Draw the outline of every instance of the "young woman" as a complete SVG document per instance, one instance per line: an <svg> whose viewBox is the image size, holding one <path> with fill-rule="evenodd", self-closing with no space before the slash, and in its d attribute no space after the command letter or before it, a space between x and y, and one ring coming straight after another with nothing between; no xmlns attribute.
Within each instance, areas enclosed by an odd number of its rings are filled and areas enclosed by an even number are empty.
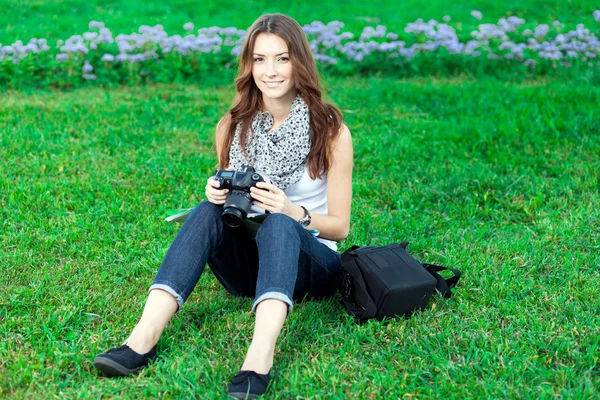
<svg viewBox="0 0 600 400"><path fill-rule="evenodd" d="M216 147L220 169L236 169L249 164L269 180L251 189L252 211L270 212L253 237L242 227L234 228L224 224L221 216L228 194L211 176L206 185L206 201L199 204L185 222L169 249L153 283L141 318L123 345L98 355L94 361L95 366L108 376L121 376L133 373L146 366L156 353L156 343L171 317L181 308L198 281L207 263L220 283L232 294L253 297L252 312L256 314L254 334L243 364L228 386L228 395L239 398L253 398L264 393L269 382L276 342L284 322L296 301L333 295L336 290L336 279L343 265L335 243L348 236L351 206L353 153L351 135L336 107L323 102L317 69L306 37L300 25L290 17L279 13L261 16L250 28L240 56L239 73L236 82L237 95L234 106L219 122L216 129Z"/></svg>

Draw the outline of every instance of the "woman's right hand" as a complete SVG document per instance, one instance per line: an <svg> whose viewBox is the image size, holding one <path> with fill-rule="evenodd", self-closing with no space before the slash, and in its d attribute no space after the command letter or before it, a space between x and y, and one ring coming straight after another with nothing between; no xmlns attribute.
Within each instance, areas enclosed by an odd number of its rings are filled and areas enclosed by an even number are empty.
<svg viewBox="0 0 600 400"><path fill-rule="evenodd" d="M205 194L208 201L216 205L223 205L226 201L229 191L228 189L219 189L219 182L213 178L215 176L211 176L208 180L205 189Z"/></svg>

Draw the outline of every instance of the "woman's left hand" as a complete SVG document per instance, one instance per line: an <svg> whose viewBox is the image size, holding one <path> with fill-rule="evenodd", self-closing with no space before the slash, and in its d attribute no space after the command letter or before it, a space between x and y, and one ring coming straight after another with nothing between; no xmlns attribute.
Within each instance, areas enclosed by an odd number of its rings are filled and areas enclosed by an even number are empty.
<svg viewBox="0 0 600 400"><path fill-rule="evenodd" d="M251 187L251 195L255 200L253 204L272 213L282 213L291 217L294 218L296 209L298 206L294 205L287 197L284 191L269 183L263 182L258 182L255 187Z"/></svg>

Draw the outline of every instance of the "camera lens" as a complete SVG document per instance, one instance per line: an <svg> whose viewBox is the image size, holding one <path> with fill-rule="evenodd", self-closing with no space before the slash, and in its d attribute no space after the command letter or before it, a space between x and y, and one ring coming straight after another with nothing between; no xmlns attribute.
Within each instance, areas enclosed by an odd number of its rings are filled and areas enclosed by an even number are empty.
<svg viewBox="0 0 600 400"><path fill-rule="evenodd" d="M233 190L228 197L224 205L224 209L222 216L224 223L232 227L238 227L243 224L243 219L245 219L251 207L252 198L245 190Z"/></svg>
<svg viewBox="0 0 600 400"><path fill-rule="evenodd" d="M258 174L253 174L251 177L252 180L257 181L261 178L260 177Z"/></svg>
<svg viewBox="0 0 600 400"><path fill-rule="evenodd" d="M222 214L222 218L225 224L231 227L239 227L242 223L243 219L241 211L235 208L229 207L230 208L226 208Z"/></svg>

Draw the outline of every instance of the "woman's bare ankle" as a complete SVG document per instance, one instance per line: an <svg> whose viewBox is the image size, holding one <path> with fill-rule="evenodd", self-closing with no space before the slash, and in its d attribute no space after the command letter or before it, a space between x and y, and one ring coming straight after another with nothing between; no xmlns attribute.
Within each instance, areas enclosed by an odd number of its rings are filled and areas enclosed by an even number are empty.
<svg viewBox="0 0 600 400"><path fill-rule="evenodd" d="M156 344L158 342L159 336L157 337L151 334L140 334L134 330L128 339L123 343L128 345L132 350L139 354L145 354L149 352Z"/></svg>

